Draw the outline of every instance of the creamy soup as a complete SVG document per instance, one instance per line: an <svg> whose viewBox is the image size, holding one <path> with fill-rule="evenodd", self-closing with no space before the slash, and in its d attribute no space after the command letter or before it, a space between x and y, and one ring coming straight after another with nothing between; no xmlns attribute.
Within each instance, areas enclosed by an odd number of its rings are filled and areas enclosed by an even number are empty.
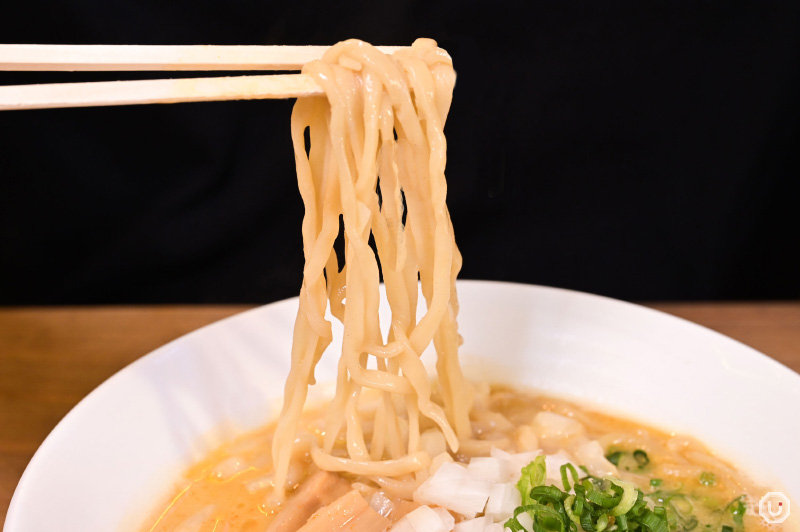
<svg viewBox="0 0 800 532"><path fill-rule="evenodd" d="M589 472L588 480L612 477L632 484L641 491L649 507L664 506L669 531L755 532L769 528L757 513L757 501L766 491L691 437L667 433L559 400L503 387L479 390L471 418L475 439L456 453L448 453L442 441L425 442L441 463L468 463L467 471L483 457L508 457L519 466L539 454L547 455L547 466L567 461ZM273 500L271 447L274 425L249 433L219 448L186 472L185 478L142 527L142 532L234 531L241 532L315 530L306 524L313 515L322 515L325 509L351 511L354 503L345 498L354 489L365 506L375 519L367 519L359 530L387 530L408 513L425 505L415 493L424 490L424 480L411 479L408 485L386 478L320 472L310 458L309 449L322 443L322 415L318 412L305 413L289 475L289 494L284 503ZM485 509L472 516L449 510L455 523L481 518L489 510ZM564 490L558 471L548 471L546 484ZM318 530L338 530L329 521ZM348 508L334 504L344 498ZM368 399L361 402L366 410L370 408ZM606 529L615 529L613 519Z"/></svg>

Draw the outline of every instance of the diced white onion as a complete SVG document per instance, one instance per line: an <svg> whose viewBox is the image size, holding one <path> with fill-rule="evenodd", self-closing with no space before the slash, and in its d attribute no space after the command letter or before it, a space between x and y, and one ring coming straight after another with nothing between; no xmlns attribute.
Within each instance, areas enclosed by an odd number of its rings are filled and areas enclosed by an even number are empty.
<svg viewBox="0 0 800 532"><path fill-rule="evenodd" d="M464 466L456 463L443 463L436 472L414 491L412 500L425 504L436 505L458 513L468 518L472 518L478 513L483 511L491 489L492 483L470 476Z"/></svg>
<svg viewBox="0 0 800 532"><path fill-rule="evenodd" d="M531 426L527 425L522 425L515 431L515 439L518 446L522 451L533 451L539 449L538 439L535 432Z"/></svg>
<svg viewBox="0 0 800 532"><path fill-rule="evenodd" d="M512 517L515 509L521 505L521 496L515 484L509 483L500 483L494 485L491 490L485 510L485 515L493 521L504 521Z"/></svg>
<svg viewBox="0 0 800 532"><path fill-rule="evenodd" d="M450 518L446 522L443 514L428 506L421 506L407 514L395 523L390 530L390 532L449 532L453 530L454 524L454 519L449 513L441 509L440 510Z"/></svg>
<svg viewBox="0 0 800 532"><path fill-rule="evenodd" d="M371 508L383 517L387 517L394 507L394 503L387 497L383 491L376 491L369 499L368 503Z"/></svg>
<svg viewBox="0 0 800 532"><path fill-rule="evenodd" d="M497 457L476 457L471 459L467 467L468 472L475 477L494 483L504 482L507 478L509 474L507 465L507 461Z"/></svg>
<svg viewBox="0 0 800 532"><path fill-rule="evenodd" d="M486 517L480 517L462 521L455 525L454 532L485 532L487 526L494 523Z"/></svg>
<svg viewBox="0 0 800 532"><path fill-rule="evenodd" d="M484 532L504 532L504 530L509 530L510 532L510 529L504 529L503 524L499 523L492 523L488 525L484 528Z"/></svg>
<svg viewBox="0 0 800 532"><path fill-rule="evenodd" d="M491 457L498 458L504 462L506 467L507 473L506 477L501 481L506 482L517 482L521 475L521 469L531 463L541 452L537 450L523 453L512 454L497 448L493 447L490 452Z"/></svg>
<svg viewBox="0 0 800 532"><path fill-rule="evenodd" d="M532 422L532 427L539 437L547 439L566 438L584 433L584 428L581 423L573 419L547 411L537 413Z"/></svg>
<svg viewBox="0 0 800 532"><path fill-rule="evenodd" d="M405 516L399 520L390 528L388 532L416 532L412 525L410 521L406 520Z"/></svg>
<svg viewBox="0 0 800 532"><path fill-rule="evenodd" d="M434 507L433 509L439 517L444 525L446 531L453 531L455 524L455 519L452 514L443 508L439 507Z"/></svg>
<svg viewBox="0 0 800 532"><path fill-rule="evenodd" d="M447 451L433 457L429 470L431 474L436 473L443 463L453 463L454 461L451 455Z"/></svg>
<svg viewBox="0 0 800 532"><path fill-rule="evenodd" d="M612 476L616 477L618 473L616 466L607 460L603 449L598 441L592 440L581 445L574 451L575 457L581 465L585 465L591 474L598 477Z"/></svg>

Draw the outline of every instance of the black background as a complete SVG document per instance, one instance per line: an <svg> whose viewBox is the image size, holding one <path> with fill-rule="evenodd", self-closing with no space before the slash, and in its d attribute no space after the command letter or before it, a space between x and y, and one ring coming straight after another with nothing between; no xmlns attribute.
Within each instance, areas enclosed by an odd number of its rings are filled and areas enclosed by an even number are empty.
<svg viewBox="0 0 800 532"><path fill-rule="evenodd" d="M433 37L453 55L459 79L447 128L449 203L464 261L462 277L522 281L578 289L625 299L779 299L800 297L800 249L798 245L800 186L800 2L540 2L509 4L497 2L221 2L90 0L51 2L33 0L5 6L0 35L4 43L141 44L330 44L352 36L383 45L410 44L417 36ZM0 112L0 304L221 302L264 302L297 295L302 265L301 204L295 181L289 132L290 100ZM166 74L2 73L1 84L155 77Z"/></svg>

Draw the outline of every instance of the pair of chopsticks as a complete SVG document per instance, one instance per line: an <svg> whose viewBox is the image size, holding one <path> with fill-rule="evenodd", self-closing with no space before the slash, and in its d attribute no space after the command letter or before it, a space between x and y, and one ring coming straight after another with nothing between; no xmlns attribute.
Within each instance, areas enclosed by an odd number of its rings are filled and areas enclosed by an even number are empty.
<svg viewBox="0 0 800 532"><path fill-rule="evenodd" d="M322 46L148 46L132 45L120 46L98 45L0 45L0 70L13 71L295 71L311 60L320 59L328 47ZM190 102L249 99L280 99L322 95L322 90L310 77L300 74L275 74L196 78L0 86L0 110L11 110ZM392 53L400 47L377 47L385 53Z"/></svg>

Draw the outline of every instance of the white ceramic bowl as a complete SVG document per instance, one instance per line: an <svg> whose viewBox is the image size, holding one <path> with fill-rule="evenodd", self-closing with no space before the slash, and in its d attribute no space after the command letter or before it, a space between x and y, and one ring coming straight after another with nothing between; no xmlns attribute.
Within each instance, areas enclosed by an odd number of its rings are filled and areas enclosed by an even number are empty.
<svg viewBox="0 0 800 532"><path fill-rule="evenodd" d="M745 345L689 322L628 303L572 291L525 285L470 281L458 283L461 303L460 329L465 341L460 354L468 375L531 388L593 404L599 408L656 426L694 435L746 470L756 480L786 491L790 498L800 502L800 415L800 375ZM143 520L166 495L185 468L233 434L263 425L274 415L288 369L292 325L298 301L293 299L261 307L200 329L166 345L125 368L95 390L64 418L38 450L17 487L6 521L4 532L104 531L123 532L140 530ZM324 355L317 374L320 381L332 380L335 353Z"/></svg>

